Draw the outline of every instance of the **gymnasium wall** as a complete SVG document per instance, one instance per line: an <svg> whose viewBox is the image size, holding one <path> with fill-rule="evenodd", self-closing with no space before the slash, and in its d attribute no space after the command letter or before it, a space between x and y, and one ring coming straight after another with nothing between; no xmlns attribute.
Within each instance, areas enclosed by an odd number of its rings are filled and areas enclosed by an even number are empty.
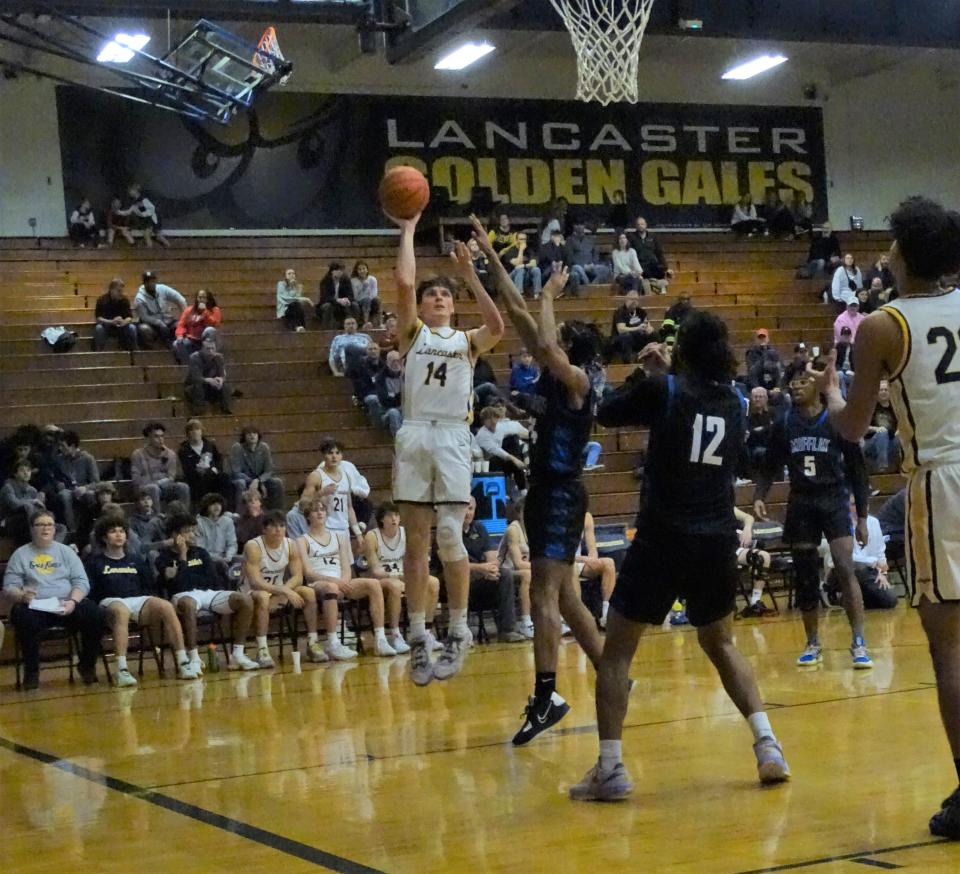
<svg viewBox="0 0 960 874"><path fill-rule="evenodd" d="M789 64L774 74L745 83L722 83L712 68L708 74L697 64L707 45L720 45L718 40L692 45L660 38L646 41L640 79L643 98L652 102L686 102L752 105L812 105L801 97L801 86L808 81L819 81L824 128L830 219L842 228L852 213L864 217L867 228L881 228L892 206L904 196L916 192L933 193L950 203L960 204L960 174L955 174L956 148L951 132L960 106L960 88L942 53L899 51L888 69L883 69L883 56L895 50L877 49L878 71L844 71L844 47L833 47L829 66L818 67L816 62ZM377 57L357 57L348 33L319 46L309 34L287 33L283 50L299 62L291 88L300 91L410 94L423 96L569 98L575 90L575 71L569 46L562 34L521 34L497 35L504 49L470 73L441 78L426 61L390 67ZM0 82L0 236L29 236L28 216L36 216L40 235L64 234L63 186L53 86L23 76L15 81Z"/></svg>

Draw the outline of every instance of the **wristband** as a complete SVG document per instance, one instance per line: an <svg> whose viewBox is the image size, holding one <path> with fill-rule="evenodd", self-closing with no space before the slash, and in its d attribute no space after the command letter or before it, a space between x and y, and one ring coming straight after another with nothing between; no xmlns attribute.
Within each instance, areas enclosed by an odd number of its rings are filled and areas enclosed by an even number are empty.
<svg viewBox="0 0 960 874"><path fill-rule="evenodd" d="M361 537L363 533L362 529L361 529L359 524L354 524L351 528L351 530L356 537Z"/></svg>
<svg viewBox="0 0 960 874"><path fill-rule="evenodd" d="M72 602L76 606L80 603L75 599L71 598L67 598L66 600L65 598L65 603L68 602Z"/></svg>

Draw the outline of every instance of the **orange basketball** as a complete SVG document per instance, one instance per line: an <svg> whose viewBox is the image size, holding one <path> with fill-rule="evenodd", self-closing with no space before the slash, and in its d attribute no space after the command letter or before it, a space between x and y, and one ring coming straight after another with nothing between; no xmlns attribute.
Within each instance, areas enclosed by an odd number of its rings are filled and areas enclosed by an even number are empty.
<svg viewBox="0 0 960 874"><path fill-rule="evenodd" d="M384 212L397 218L410 219L425 209L429 201L429 183L421 172L411 166L394 166L386 172L379 186L379 199Z"/></svg>

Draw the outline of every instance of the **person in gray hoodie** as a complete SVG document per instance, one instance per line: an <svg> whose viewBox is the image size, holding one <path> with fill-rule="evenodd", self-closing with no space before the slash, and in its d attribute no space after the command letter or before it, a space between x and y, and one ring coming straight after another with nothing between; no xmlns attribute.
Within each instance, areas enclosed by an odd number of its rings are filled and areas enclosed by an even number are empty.
<svg viewBox="0 0 960 874"><path fill-rule="evenodd" d="M237 541L235 525L231 516L224 515L225 499L220 493L208 493L202 497L197 518L196 538L195 545L206 550L210 555L219 576L226 582L229 578L228 571L231 563L237 554Z"/></svg>
<svg viewBox="0 0 960 874"><path fill-rule="evenodd" d="M14 467L13 476L8 479L0 490L0 519L4 533L15 540L19 545L30 541L29 516L35 511L44 509L44 500L42 494L30 484L33 469L30 460L20 460Z"/></svg>
<svg viewBox="0 0 960 874"><path fill-rule="evenodd" d="M270 446L261 439L262 436L258 428L248 425L241 430L238 442L233 444L229 452L229 469L235 490L235 507L240 507L243 493L255 487L265 499L268 509L277 509L283 506L284 487L282 480L274 475L272 457Z"/></svg>

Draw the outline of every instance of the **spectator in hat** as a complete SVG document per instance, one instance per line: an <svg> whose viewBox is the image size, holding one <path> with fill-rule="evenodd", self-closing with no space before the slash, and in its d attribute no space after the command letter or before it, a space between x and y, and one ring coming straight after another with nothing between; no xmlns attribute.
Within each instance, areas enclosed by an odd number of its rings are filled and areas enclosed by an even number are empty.
<svg viewBox="0 0 960 874"><path fill-rule="evenodd" d="M865 317L860 311L860 302L856 296L847 301L845 311L840 314L835 320L834 325L834 339L835 343L839 343L841 339L841 334L844 327L850 328L850 341L855 342L857 330L860 324L864 321Z"/></svg>
<svg viewBox="0 0 960 874"><path fill-rule="evenodd" d="M137 349L137 332L130 301L124 294L124 284L122 279L115 278L110 281L107 292L97 299L95 307L95 322L93 344L93 351L103 351L109 337L116 337L123 349L130 351Z"/></svg>
<svg viewBox="0 0 960 874"><path fill-rule="evenodd" d="M173 287L157 282L157 273L147 270L142 277L143 283L139 288L134 299L133 310L139 322L138 327L141 343L146 344L156 341L167 346L171 346L175 337L175 330L181 316L187 305L185 298Z"/></svg>
<svg viewBox="0 0 960 874"><path fill-rule="evenodd" d="M766 354L770 348L769 343L769 332L767 328L760 327L756 330L754 343L747 350L745 354L746 365L748 371L755 366L758 362L763 360Z"/></svg>

